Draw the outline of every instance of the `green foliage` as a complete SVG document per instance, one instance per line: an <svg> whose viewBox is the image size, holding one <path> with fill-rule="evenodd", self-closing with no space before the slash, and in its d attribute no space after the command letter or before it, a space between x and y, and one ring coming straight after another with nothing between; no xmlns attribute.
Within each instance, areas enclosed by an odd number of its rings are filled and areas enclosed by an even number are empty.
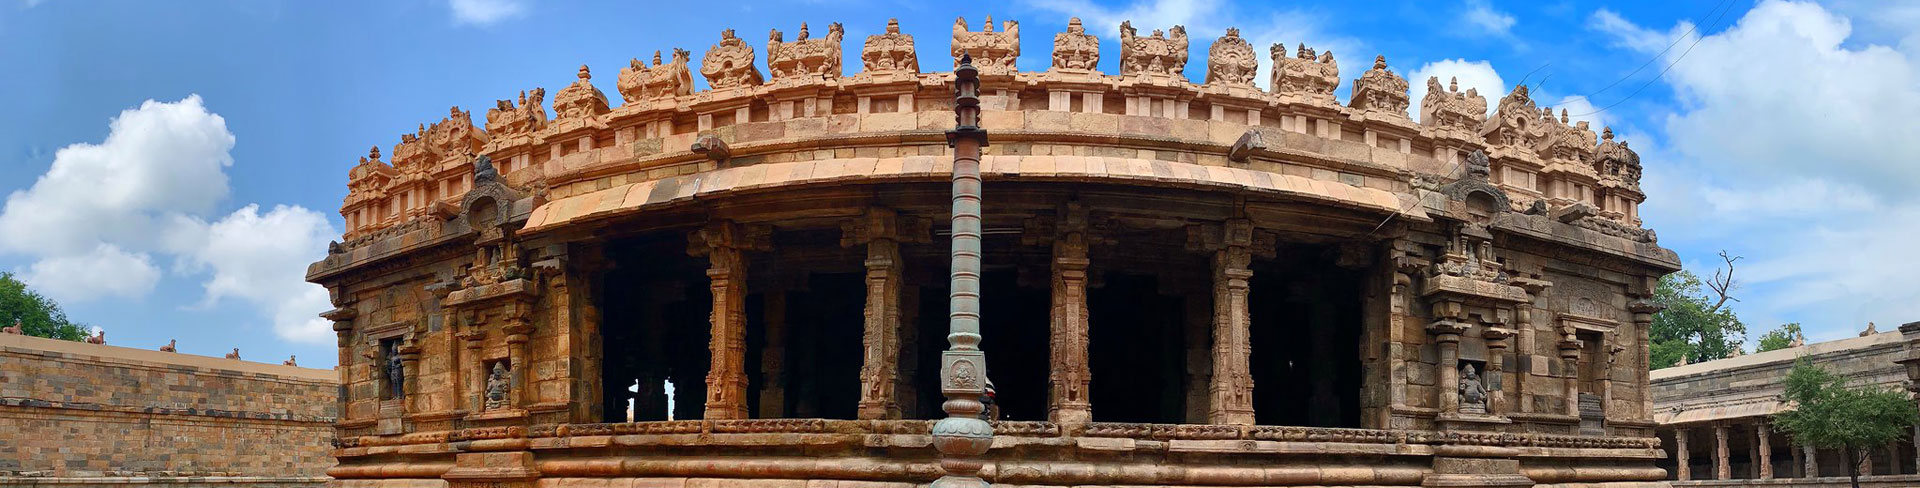
<svg viewBox="0 0 1920 488"><path fill-rule="evenodd" d="M8 272L0 272L0 326L11 326L17 320L27 335L77 341L83 340L88 336L84 325L71 322L57 303L32 290Z"/></svg>
<svg viewBox="0 0 1920 488"><path fill-rule="evenodd" d="M1756 352L1764 352L1792 347L1793 342L1797 339L1804 342L1804 337L1800 324L1796 322L1784 324L1762 335L1757 344Z"/></svg>
<svg viewBox="0 0 1920 488"><path fill-rule="evenodd" d="M1684 356L1692 363L1727 357L1745 341L1746 328L1730 308L1722 307L1702 291L1703 284L1699 277L1687 271L1683 270L1661 278L1653 298L1667 308L1656 314L1650 328L1651 350L1651 368L1658 369L1673 366Z"/></svg>
<svg viewBox="0 0 1920 488"><path fill-rule="evenodd" d="M1774 415L1774 426L1792 437L1796 444L1828 449L1840 449L1848 454L1851 474L1856 476L1860 455L1903 439L1911 433L1910 428L1920 421L1920 410L1905 392L1881 388L1849 386L1845 379L1802 359L1795 366L1785 381L1785 399L1793 405L1792 410Z"/></svg>

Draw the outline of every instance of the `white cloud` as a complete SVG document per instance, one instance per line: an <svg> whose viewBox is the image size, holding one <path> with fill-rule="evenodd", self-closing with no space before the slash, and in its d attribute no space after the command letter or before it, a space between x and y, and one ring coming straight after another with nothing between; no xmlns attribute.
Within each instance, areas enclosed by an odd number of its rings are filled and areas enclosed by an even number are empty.
<svg viewBox="0 0 1920 488"><path fill-rule="evenodd" d="M190 247L180 249L181 260L193 269L212 272L205 284L207 305L229 297L248 302L271 315L275 332L285 339L323 343L332 337L330 326L316 315L330 307L324 288L304 281L306 264L325 254L327 243L338 233L321 213L297 206L278 206L262 215L257 205L248 205L211 224L195 223L198 231L190 234L201 238Z"/></svg>
<svg viewBox="0 0 1920 488"><path fill-rule="evenodd" d="M15 252L46 256L86 252L103 242L136 243L131 248L151 248L172 214L206 212L227 195L227 178L222 169L233 162L228 153L235 142L222 117L208 112L196 94L177 102L148 101L113 118L104 143L75 143L57 151L50 169L29 188L10 194L0 215L0 252Z"/></svg>
<svg viewBox="0 0 1920 488"><path fill-rule="evenodd" d="M1467 24L1484 30L1484 34L1500 37L1512 37L1511 28L1517 21L1512 15L1495 9L1484 0L1469 0L1465 4L1460 19Z"/></svg>
<svg viewBox="0 0 1920 488"><path fill-rule="evenodd" d="M153 290L162 273L146 253L129 253L111 244L102 243L83 254L48 257L34 262L20 276L21 280L58 302L74 303L112 297L132 299L142 297Z"/></svg>
<svg viewBox="0 0 1920 488"><path fill-rule="evenodd" d="M525 11L525 7L520 0L449 0L449 4L456 22L465 24L488 25L512 17L520 15Z"/></svg>
<svg viewBox="0 0 1920 488"><path fill-rule="evenodd" d="M1427 81L1430 77L1438 77L1442 86L1446 88L1452 80L1457 78L1460 91L1464 92L1470 89L1476 89L1479 95L1487 99L1489 115L1496 108L1499 98L1506 94L1507 86L1498 72L1493 69L1487 60L1469 61L1462 59L1449 59L1427 63L1409 73L1410 101L1409 110L1412 116L1417 120L1419 116L1419 108L1428 90Z"/></svg>
<svg viewBox="0 0 1920 488"><path fill-rule="evenodd" d="M23 280L58 300L78 302L102 298L140 299L150 293L164 276L155 258L171 258L178 264L174 273L184 278L206 274L204 306L230 296L250 304L271 320L275 333L287 340L325 343L332 332L316 315L328 307L325 290L302 280L306 264L324 256L328 241L337 234L323 214L297 206L279 206L263 214L252 204L208 224L206 217L230 193L224 168L234 163L229 152L236 142L221 116L208 112L197 94L176 102L148 101L113 118L105 142L72 144L57 151L50 169L29 188L12 193L0 211L0 253L23 254L36 260L19 272Z"/></svg>
<svg viewBox="0 0 1920 488"><path fill-rule="evenodd" d="M1646 162L1649 200L1642 213L1656 228L1686 229L1662 234L1671 245L1704 250L1723 248L1748 258L1740 265L1746 293L1738 311L1759 331L1785 321L1804 322L1813 338L1843 338L1869 321L1893 325L1920 317L1920 260L1911 259L1912 243L1920 239L1920 199L1910 190L1920 182L1920 165L1913 164L1909 141L1920 140L1920 73L1920 59L1915 54L1853 38L1852 21L1813 3L1762 1L1724 32L1696 32L1684 22L1662 34L1603 10L1593 14L1588 27L1610 36L1616 45L1650 55L1659 53L1676 37L1680 43L1656 62L1674 67L1659 78L1672 88L1681 107L1662 119L1665 147L1651 152L1636 144ZM1883 38L1898 39L1920 35L1920 25L1909 24Z"/></svg>

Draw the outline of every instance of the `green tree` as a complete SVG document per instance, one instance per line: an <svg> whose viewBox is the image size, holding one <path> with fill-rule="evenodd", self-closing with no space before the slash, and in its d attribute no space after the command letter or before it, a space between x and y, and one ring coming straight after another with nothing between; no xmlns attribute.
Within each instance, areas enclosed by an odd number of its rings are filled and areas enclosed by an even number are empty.
<svg viewBox="0 0 1920 488"><path fill-rule="evenodd" d="M1650 329L1651 349L1651 368L1658 369L1673 366L1684 356L1690 363L1727 357L1745 341L1745 326L1726 304L1730 301L1739 301L1728 295L1735 286L1732 277L1732 264L1739 257L1729 257L1723 252L1729 268L1723 273L1717 270L1711 280L1703 282L1696 274L1683 270L1661 278L1653 298L1666 308L1655 315ZM1703 286L1712 290L1712 296L1702 290Z"/></svg>
<svg viewBox="0 0 1920 488"><path fill-rule="evenodd" d="M1785 399L1792 405L1790 410L1773 416L1775 425L1794 439L1796 444L1840 450L1846 454L1849 475L1855 488L1859 488L1858 473L1863 456L1904 438L1915 424L1920 422L1920 410L1906 393L1890 389L1850 386L1844 379L1803 359L1794 366L1785 382Z"/></svg>
<svg viewBox="0 0 1920 488"><path fill-rule="evenodd" d="M8 272L0 272L0 326L10 326L17 322L27 335L77 341L84 340L88 334L84 325L71 322L59 305L52 300L32 290Z"/></svg>
<svg viewBox="0 0 1920 488"><path fill-rule="evenodd" d="M1804 335L1798 322L1784 324L1762 335L1758 341L1755 352L1764 352L1794 347L1796 343L1804 343Z"/></svg>

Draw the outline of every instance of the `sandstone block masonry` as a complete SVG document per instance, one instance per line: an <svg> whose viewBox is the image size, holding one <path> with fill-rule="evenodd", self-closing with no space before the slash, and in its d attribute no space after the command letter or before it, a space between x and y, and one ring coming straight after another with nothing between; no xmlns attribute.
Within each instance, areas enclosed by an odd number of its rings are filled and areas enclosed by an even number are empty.
<svg viewBox="0 0 1920 488"><path fill-rule="evenodd" d="M333 371L56 340L0 333L0 486L58 484L160 484L216 482L238 486L278 486L319 485L333 461L328 451L333 441L332 423L337 414L337 383Z"/></svg>

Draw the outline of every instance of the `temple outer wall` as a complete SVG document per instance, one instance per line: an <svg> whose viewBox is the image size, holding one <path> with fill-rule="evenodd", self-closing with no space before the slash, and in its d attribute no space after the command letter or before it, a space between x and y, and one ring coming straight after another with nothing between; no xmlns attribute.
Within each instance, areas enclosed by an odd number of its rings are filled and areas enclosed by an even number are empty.
<svg viewBox="0 0 1920 488"><path fill-rule="evenodd" d="M209 484L252 487L318 486L327 480L323 472L335 463L330 455L337 404L337 376L333 371L5 334L0 334L0 487L52 485L87 486L127 484L198 486Z"/></svg>

